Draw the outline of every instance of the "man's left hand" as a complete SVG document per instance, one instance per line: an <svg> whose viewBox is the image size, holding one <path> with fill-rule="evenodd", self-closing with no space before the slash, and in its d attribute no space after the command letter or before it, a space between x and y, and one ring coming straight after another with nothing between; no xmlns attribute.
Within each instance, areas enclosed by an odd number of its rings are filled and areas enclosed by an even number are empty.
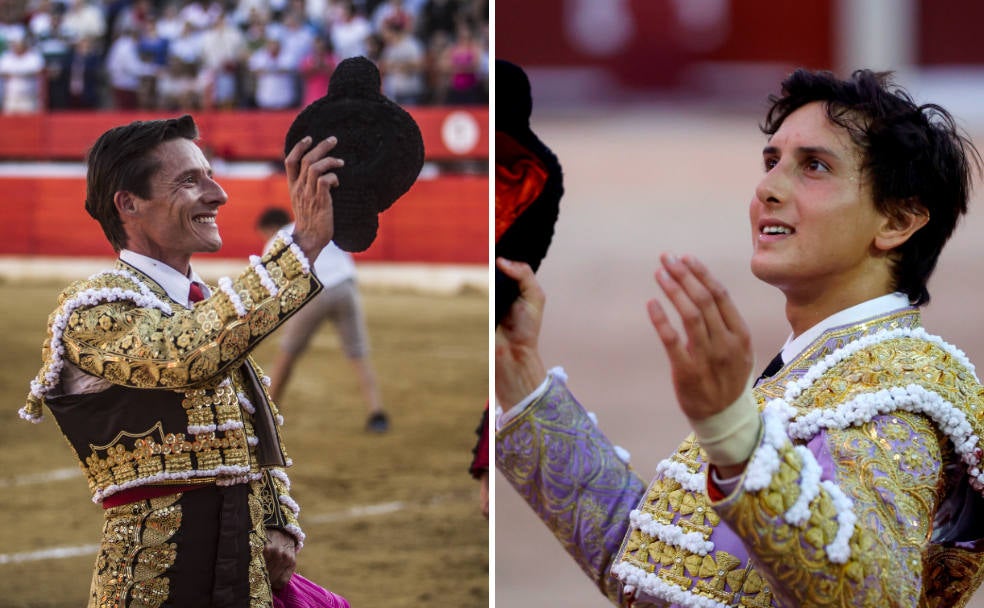
<svg viewBox="0 0 984 608"><path fill-rule="evenodd" d="M267 541L264 550L264 556L272 588L276 591L287 585L294 572L296 565L297 546L294 537L278 529L266 528Z"/></svg>
<svg viewBox="0 0 984 608"><path fill-rule="evenodd" d="M723 285L712 276L704 265L691 256L679 258L663 255L661 259L663 266L656 274L657 282L680 317L686 339L673 327L667 314L655 299L648 303L650 319L662 342L671 363L673 384L681 410L690 419L701 420L720 412L736 401L745 389L753 364L753 355L748 328Z"/></svg>

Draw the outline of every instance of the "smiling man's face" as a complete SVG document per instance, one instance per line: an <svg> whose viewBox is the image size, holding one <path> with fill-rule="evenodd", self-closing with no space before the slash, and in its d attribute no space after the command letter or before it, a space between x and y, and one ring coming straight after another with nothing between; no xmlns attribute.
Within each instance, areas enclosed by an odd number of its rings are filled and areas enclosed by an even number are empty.
<svg viewBox="0 0 984 608"><path fill-rule="evenodd" d="M213 179L210 165L197 145L188 139L178 138L161 143L154 153L160 164L159 170L150 178L150 198L144 199L131 193L126 193L130 204L120 212L128 237L127 248L161 261L186 274L192 253L218 251L222 244L217 223L218 210L227 200L227 194Z"/></svg>

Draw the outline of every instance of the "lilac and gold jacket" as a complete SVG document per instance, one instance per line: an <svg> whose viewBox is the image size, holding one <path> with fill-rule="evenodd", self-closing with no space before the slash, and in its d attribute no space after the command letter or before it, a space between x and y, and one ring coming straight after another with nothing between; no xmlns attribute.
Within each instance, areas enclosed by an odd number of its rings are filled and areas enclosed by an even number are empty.
<svg viewBox="0 0 984 608"><path fill-rule="evenodd" d="M559 373L552 371L547 392L497 432L496 466L545 522L586 573L615 605L716 608L735 606L761 607L852 606L960 607L965 604L984 577L984 476L979 438L984 430L984 391L964 353L922 329L917 309L906 308L848 325L829 329L772 377L753 389L764 422L760 440L736 489L728 496L709 497L706 456L692 436L657 467L656 477L647 488L567 390Z"/></svg>

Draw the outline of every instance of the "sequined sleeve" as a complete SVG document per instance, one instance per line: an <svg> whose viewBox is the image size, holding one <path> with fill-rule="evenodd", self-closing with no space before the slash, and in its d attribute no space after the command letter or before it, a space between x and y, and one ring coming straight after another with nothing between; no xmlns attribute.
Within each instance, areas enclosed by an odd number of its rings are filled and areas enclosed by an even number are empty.
<svg viewBox="0 0 984 608"><path fill-rule="evenodd" d="M112 271L80 283L65 293L49 324L49 333L44 349L44 365L32 387L32 397L42 397L47 387L56 382L63 358L87 372L120 385L142 388L181 389L220 379L264 337L321 289L301 251L284 237L279 238L263 258L253 256L250 266L235 279L222 278L210 298L194 305L193 310L171 305L124 272Z"/></svg>
<svg viewBox="0 0 984 608"><path fill-rule="evenodd" d="M609 568L628 525L628 513L637 506L646 486L620 457L618 451L602 433L558 377L554 374L545 393L497 433L495 450L496 466L545 523L582 569L612 602L618 604L624 602L619 584L609 574Z"/></svg>
<svg viewBox="0 0 984 608"><path fill-rule="evenodd" d="M265 527L282 529L293 536L297 542L298 548L303 547L305 535L300 527L298 519L300 508L296 501L290 496L290 481L285 471L281 468L269 468L264 473L264 489L262 495Z"/></svg>
<svg viewBox="0 0 984 608"><path fill-rule="evenodd" d="M742 539L782 605L918 606L922 591L922 560L942 488L942 461L940 441L932 422L923 416L906 412L876 417L862 426L823 431L807 445L794 446L774 423L767 429L764 444L754 455L741 490L714 506L718 513Z"/></svg>

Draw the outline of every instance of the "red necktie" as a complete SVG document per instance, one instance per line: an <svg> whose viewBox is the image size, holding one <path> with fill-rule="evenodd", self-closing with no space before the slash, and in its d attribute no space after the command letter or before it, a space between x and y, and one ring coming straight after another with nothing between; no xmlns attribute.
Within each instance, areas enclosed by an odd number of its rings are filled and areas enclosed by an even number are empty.
<svg viewBox="0 0 984 608"><path fill-rule="evenodd" d="M199 283L193 281L190 285L188 298L190 303L195 303L205 299L203 291Z"/></svg>

